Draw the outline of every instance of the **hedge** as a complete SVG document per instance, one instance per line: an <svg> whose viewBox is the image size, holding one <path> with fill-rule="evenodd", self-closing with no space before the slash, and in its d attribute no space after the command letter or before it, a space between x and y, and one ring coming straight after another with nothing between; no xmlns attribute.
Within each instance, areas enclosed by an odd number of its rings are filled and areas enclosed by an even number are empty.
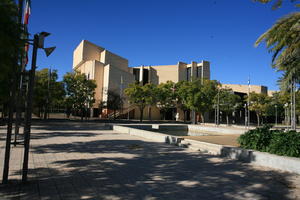
<svg viewBox="0 0 300 200"><path fill-rule="evenodd" d="M300 157L300 134L295 131L286 131L270 130L271 126L266 126L261 128L257 128L253 130L249 130L238 138L238 142L242 148L251 149L274 154L285 156L296 157Z"/></svg>

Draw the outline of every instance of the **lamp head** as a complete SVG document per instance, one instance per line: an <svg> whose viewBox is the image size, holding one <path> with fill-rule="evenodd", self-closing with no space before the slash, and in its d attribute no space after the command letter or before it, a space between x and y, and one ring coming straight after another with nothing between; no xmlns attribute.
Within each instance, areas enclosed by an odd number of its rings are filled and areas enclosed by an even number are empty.
<svg viewBox="0 0 300 200"><path fill-rule="evenodd" d="M44 48L44 41L45 37L49 36L51 34L47 32L41 32L40 34L39 32L38 38L39 36L38 47L40 48Z"/></svg>
<svg viewBox="0 0 300 200"><path fill-rule="evenodd" d="M47 32L42 31L44 32L39 33L40 36L45 37L49 36L51 34Z"/></svg>
<svg viewBox="0 0 300 200"><path fill-rule="evenodd" d="M47 57L54 51L56 47L54 46L55 47L44 48L44 50L46 54Z"/></svg>

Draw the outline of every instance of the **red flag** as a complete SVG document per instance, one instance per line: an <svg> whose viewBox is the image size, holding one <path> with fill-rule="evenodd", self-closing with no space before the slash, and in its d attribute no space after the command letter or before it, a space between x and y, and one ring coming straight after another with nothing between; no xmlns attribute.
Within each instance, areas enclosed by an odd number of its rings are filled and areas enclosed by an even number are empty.
<svg viewBox="0 0 300 200"><path fill-rule="evenodd" d="M24 17L23 24L27 25L29 21L29 19L31 12L30 4L30 0L26 0L25 10L24 13Z"/></svg>

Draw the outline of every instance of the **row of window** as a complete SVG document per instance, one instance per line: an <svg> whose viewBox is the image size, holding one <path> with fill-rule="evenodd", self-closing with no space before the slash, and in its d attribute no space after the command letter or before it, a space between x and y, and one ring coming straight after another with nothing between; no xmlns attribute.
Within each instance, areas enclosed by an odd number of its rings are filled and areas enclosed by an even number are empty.
<svg viewBox="0 0 300 200"><path fill-rule="evenodd" d="M191 69L193 68L189 67L187 68L186 69L186 80L189 81L191 80ZM197 67L196 70L196 78L202 77L202 67Z"/></svg>

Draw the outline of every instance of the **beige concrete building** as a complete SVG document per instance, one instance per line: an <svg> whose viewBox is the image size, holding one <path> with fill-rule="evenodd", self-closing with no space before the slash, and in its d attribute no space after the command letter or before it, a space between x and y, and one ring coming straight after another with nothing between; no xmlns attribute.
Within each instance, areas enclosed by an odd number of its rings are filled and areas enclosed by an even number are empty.
<svg viewBox="0 0 300 200"><path fill-rule="evenodd" d="M149 83L158 84L163 83L169 80L176 82L183 80L191 81L192 77L210 79L210 65L209 61L193 62L189 64L180 62L174 65L146 66L130 67L128 65L128 60L109 51L86 40L84 40L75 48L73 55L73 69L85 74L88 78L96 81L97 85L95 93L94 116L98 115L99 111L97 110L99 103L107 101L107 93L110 89L123 96L125 87L126 89L129 84L137 81L143 84ZM144 110L145 119L149 118L156 119L160 118L159 112L156 108ZM134 113L134 118L138 118L139 112L134 112L134 108L129 105L127 99L124 102L124 112L130 111Z"/></svg>
<svg viewBox="0 0 300 200"><path fill-rule="evenodd" d="M248 92L262 93L267 95L268 93L268 88L266 86L256 85L249 85L233 84L222 84L222 88L227 88L232 89L235 93L248 94Z"/></svg>

